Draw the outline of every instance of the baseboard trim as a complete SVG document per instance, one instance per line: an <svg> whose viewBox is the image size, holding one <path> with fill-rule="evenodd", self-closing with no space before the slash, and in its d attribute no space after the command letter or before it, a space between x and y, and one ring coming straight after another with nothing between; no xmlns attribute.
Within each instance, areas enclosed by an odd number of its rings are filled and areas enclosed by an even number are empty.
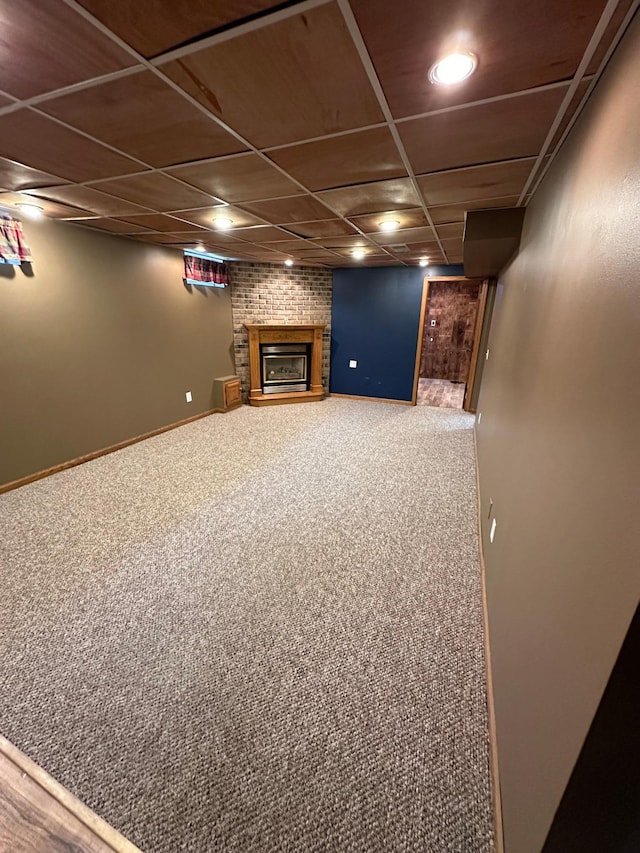
<svg viewBox="0 0 640 853"><path fill-rule="evenodd" d="M378 402L389 403L408 406L413 406L412 401L408 401L386 398L382 398L347 394L335 393L330 393L329 396L333 397L356 400L360 400Z"/></svg>
<svg viewBox="0 0 640 853"><path fill-rule="evenodd" d="M100 449L49 468L10 482L0 485L0 495L20 487L93 460L147 439L161 434L213 414L222 413L220 409L211 409L196 415L120 442L106 448Z"/></svg>
<svg viewBox="0 0 640 853"><path fill-rule="evenodd" d="M42 768L30 759L9 741L0 734L0 753L15 765L21 772L25 774L77 820L116 853L142 853L139 849L105 821L97 815L53 778Z"/></svg>
<svg viewBox="0 0 640 853"><path fill-rule="evenodd" d="M473 434L478 513L477 517L478 531L478 540L481 571L481 585L485 662L485 671L487 690L487 701L490 747L490 757L495 840L495 853L505 853L500 780L494 695L493 688L491 649L490 644L487 597L486 586L486 567L484 557L482 534L479 469L478 462L476 428L474 424Z"/></svg>

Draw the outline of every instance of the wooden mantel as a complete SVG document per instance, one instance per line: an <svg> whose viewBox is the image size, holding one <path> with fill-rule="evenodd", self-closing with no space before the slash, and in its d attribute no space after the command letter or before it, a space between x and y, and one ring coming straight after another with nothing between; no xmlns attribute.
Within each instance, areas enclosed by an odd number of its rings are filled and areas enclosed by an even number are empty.
<svg viewBox="0 0 640 853"><path fill-rule="evenodd" d="M256 324L244 324L248 332L250 379L249 405L262 406L304 402L321 401L325 395L322 383L322 353L324 324L282 324L278 325ZM302 343L311 345L310 366L309 370L310 380L309 390L303 391L269 394L265 395L262 390L260 348L260 344L278 344L280 343Z"/></svg>

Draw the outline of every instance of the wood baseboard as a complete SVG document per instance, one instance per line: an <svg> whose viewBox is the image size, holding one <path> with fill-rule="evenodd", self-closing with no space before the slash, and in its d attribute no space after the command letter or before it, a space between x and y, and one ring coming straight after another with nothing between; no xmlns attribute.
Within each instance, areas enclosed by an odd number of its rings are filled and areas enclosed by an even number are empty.
<svg viewBox="0 0 640 853"><path fill-rule="evenodd" d="M490 757L495 840L495 853L505 853L499 767L495 707L493 688L492 669L486 585L486 569L484 557L482 534L479 469L477 451L476 428L474 424L473 434L474 440L474 454L478 510L477 522L478 526L478 539L481 570L481 587L485 660L485 670L487 693L487 703L490 745Z"/></svg>
<svg viewBox="0 0 640 853"><path fill-rule="evenodd" d="M14 766L9 778L13 779L16 793L21 797L26 809L18 818L35 826L44 839L50 831L52 839L59 830L55 819L62 821L70 837L74 838L73 850L107 850L116 853L142 853L139 849L85 805L4 737L0 736L0 760L10 762L7 767ZM19 773L25 783L15 779Z"/></svg>
<svg viewBox="0 0 640 853"><path fill-rule="evenodd" d="M360 400L395 404L409 406L413 406L412 401L408 401L386 398L371 397L337 393L331 393L329 396L333 397L356 400Z"/></svg>
<svg viewBox="0 0 640 853"><path fill-rule="evenodd" d="M106 448L100 449L49 468L26 476L22 478L0 485L0 494L4 493L92 460L171 430L216 413L222 413L222 410L211 409L196 415L120 442Z"/></svg>

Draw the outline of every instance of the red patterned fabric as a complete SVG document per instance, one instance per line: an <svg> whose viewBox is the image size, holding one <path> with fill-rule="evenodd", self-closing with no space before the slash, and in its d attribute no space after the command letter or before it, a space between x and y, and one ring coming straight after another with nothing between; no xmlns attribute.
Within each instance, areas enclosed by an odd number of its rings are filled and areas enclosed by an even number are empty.
<svg viewBox="0 0 640 853"><path fill-rule="evenodd" d="M31 252L24 239L21 222L8 216L0 216L0 259L6 263L17 264L24 262L32 261L32 257Z"/></svg>
<svg viewBox="0 0 640 853"><path fill-rule="evenodd" d="M229 283L229 275L228 268L226 263L214 261L209 259L190 255L184 255L184 279L189 283L193 283L209 285L227 286Z"/></svg>

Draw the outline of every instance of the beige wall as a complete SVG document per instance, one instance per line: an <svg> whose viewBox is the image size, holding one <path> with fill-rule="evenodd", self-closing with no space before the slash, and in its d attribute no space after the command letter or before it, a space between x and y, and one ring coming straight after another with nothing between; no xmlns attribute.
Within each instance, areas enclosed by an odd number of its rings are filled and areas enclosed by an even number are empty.
<svg viewBox="0 0 640 853"><path fill-rule="evenodd" d="M636 18L560 155L528 209L520 253L500 277L479 408L483 418L477 430L488 600L506 845L508 853L539 853L603 692L640 595L638 512L640 401L638 375L640 356L640 23ZM494 544L488 542L490 500L497 523Z"/></svg>
<svg viewBox="0 0 640 853"><path fill-rule="evenodd" d="M24 221L24 229L34 257L33 277L26 277L21 270L0 264L0 485L210 409L213 377L233 373L233 331L229 291L215 288L190 290L184 287L181 252L100 233L66 223ZM192 390L193 402L187 405L184 392Z"/></svg>

